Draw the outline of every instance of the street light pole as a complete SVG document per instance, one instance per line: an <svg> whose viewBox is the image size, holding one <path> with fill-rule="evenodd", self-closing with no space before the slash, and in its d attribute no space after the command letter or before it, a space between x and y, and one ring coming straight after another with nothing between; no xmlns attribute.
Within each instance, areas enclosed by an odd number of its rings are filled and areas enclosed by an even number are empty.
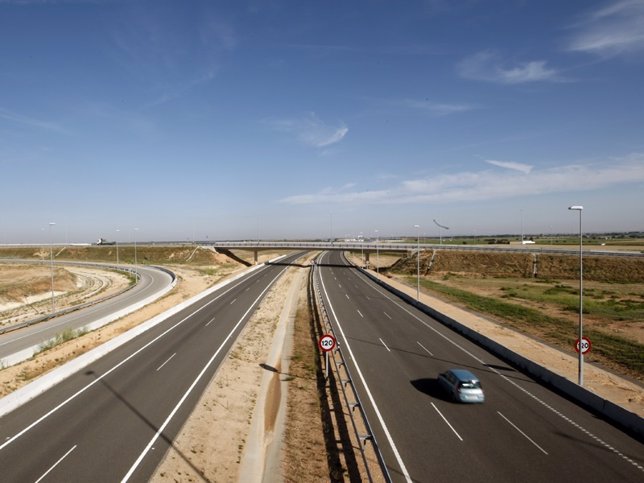
<svg viewBox="0 0 644 483"><path fill-rule="evenodd" d="M568 208L570 210L579 211L579 265L580 269L579 288L579 318L578 337L579 341L578 360L578 384L583 387L583 352L582 348L583 326L583 254L582 221L582 216L583 206L575 205Z"/></svg>
<svg viewBox="0 0 644 483"><path fill-rule="evenodd" d="M52 228L56 223L51 221L49 224L50 258L50 262L51 284L51 313L54 314L55 310L54 287L54 279L53 256L53 249L52 232Z"/></svg>
<svg viewBox="0 0 644 483"><path fill-rule="evenodd" d="M134 230L134 265L136 269L137 263L137 248L136 233L138 230L139 229L135 227Z"/></svg>
<svg viewBox="0 0 644 483"><path fill-rule="evenodd" d="M419 274L420 266L420 259L419 238L419 231L420 225L416 224L414 226L417 230L417 301L419 301L419 294L420 278Z"/></svg>
<svg viewBox="0 0 644 483"><path fill-rule="evenodd" d="M116 261L117 267L119 264L119 255L118 238L118 234L120 231L120 229L116 229L117 235L117 239L115 240L116 246Z"/></svg>
<svg viewBox="0 0 644 483"><path fill-rule="evenodd" d="M376 229L375 231L377 239L376 242L377 261L376 272L377 270L377 276L379 279L379 239L378 234L379 230Z"/></svg>

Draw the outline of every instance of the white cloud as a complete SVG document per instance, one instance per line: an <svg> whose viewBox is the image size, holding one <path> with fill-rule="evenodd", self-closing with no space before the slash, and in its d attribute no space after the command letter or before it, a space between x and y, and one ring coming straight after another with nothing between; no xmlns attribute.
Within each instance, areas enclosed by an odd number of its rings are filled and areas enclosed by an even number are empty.
<svg viewBox="0 0 644 483"><path fill-rule="evenodd" d="M492 170L470 171L404 181L387 189L373 190L352 190L327 188L317 193L296 195L282 199L281 202L288 204L322 204L337 203L388 204L441 203L515 198L556 193L567 193L596 190L626 184L644 182L644 154L637 153L620 159L612 159L600 164L568 165L538 170L520 163L499 162L495 165L509 169L503 172Z"/></svg>
<svg viewBox="0 0 644 483"><path fill-rule="evenodd" d="M424 111L437 116L441 116L464 112L475 109L476 107L468 104L442 103L433 102L428 100L421 100L405 99L397 103L404 107Z"/></svg>
<svg viewBox="0 0 644 483"><path fill-rule="evenodd" d="M521 163L500 161L496 160L486 160L487 163L495 166L507 169L518 171L528 175L533 168L533 166Z"/></svg>
<svg viewBox="0 0 644 483"><path fill-rule="evenodd" d="M279 131L293 134L304 144L318 148L325 147L340 142L347 134L349 130L347 126L341 122L336 126L331 126L326 124L314 113L310 113L306 118L295 119L269 120L265 122L274 129Z"/></svg>
<svg viewBox="0 0 644 483"><path fill-rule="evenodd" d="M553 81L562 81L557 70L546 67L547 62L542 60L532 61L521 63L515 66L505 66L497 53L490 51L482 51L466 58L457 65L457 70L460 76L467 79L479 80L504 84L517 84L534 82Z"/></svg>
<svg viewBox="0 0 644 483"><path fill-rule="evenodd" d="M627 54L644 50L644 0L621 0L587 14L581 22L574 26L577 31L571 39L568 46L568 50L586 52L608 57L623 54Z"/></svg>

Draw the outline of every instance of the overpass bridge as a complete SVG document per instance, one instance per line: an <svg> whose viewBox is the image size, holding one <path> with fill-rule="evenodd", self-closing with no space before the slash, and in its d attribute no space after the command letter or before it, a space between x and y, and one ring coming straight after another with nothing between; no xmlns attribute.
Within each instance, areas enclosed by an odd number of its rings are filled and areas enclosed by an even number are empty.
<svg viewBox="0 0 644 483"><path fill-rule="evenodd" d="M276 241L259 240L255 241L215 241L199 242L200 245L222 250L231 250L235 249L253 251L255 264L258 259L258 252L264 250L292 250L325 251L329 250L363 252L368 263L370 253L389 252L414 253L418 250L439 250L493 252L569 255L579 255L579 249L577 245L572 245L568 248L541 247L536 245L508 246L440 244L403 243L383 241ZM614 251L602 249L591 249L585 248L583 252L584 256L635 257L644 259L644 253L632 251Z"/></svg>

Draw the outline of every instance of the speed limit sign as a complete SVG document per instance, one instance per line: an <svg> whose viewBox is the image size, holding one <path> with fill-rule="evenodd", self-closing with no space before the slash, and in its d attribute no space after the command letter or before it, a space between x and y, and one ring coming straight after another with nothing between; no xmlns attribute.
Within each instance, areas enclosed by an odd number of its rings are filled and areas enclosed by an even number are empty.
<svg viewBox="0 0 644 483"><path fill-rule="evenodd" d="M336 344L336 340L334 336L330 334L325 334L320 337L319 342L319 346L322 351L326 352L331 351L335 348Z"/></svg>
<svg viewBox="0 0 644 483"><path fill-rule="evenodd" d="M581 350L582 354L587 354L585 353L590 352L592 345L590 339L586 337L582 337L581 342ZM575 348L576 352L580 352L580 341L581 340L577 339L575 344Z"/></svg>

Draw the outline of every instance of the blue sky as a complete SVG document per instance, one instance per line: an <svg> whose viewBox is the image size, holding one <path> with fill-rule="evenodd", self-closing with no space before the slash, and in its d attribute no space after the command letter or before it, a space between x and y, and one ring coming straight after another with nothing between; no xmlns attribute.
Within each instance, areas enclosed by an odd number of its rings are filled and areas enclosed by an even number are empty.
<svg viewBox="0 0 644 483"><path fill-rule="evenodd" d="M404 1L238 1L0 0L0 243L93 241L100 236L125 241L150 240L355 236L414 234L418 223L423 236L438 236L434 218L457 234L520 233L522 222L526 233L577 231L577 214L566 210L570 204L584 204L584 231L627 231L644 229L644 0L571 1L449 0Z"/></svg>

